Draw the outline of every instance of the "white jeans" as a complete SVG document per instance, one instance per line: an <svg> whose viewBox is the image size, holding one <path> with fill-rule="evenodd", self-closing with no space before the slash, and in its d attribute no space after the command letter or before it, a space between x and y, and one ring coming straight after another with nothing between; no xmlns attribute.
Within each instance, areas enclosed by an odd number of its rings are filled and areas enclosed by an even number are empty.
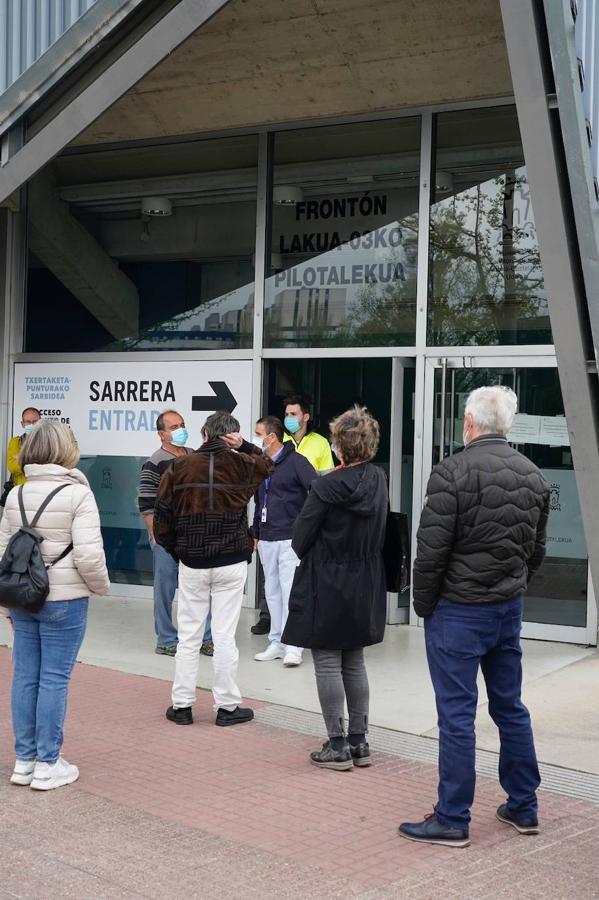
<svg viewBox="0 0 599 900"><path fill-rule="evenodd" d="M258 550L261 562L264 570L266 599L271 619L271 626L268 640L284 650L295 649L301 652L302 648L287 647L280 642L288 616L288 605L294 576L299 560L291 546L291 539L281 541L258 541Z"/></svg>
<svg viewBox="0 0 599 900"><path fill-rule="evenodd" d="M213 693L215 709L222 708L232 711L241 703L241 695L236 682L239 654L235 639L235 635L240 615L244 588L247 576L247 562L209 569L193 569L179 562L179 584L177 617L178 627L178 642L175 663L175 674L172 692L172 703L175 708L188 707L195 703L199 663L199 652L203 639L208 610L212 610L212 633L214 645L213 666L214 672Z"/></svg>

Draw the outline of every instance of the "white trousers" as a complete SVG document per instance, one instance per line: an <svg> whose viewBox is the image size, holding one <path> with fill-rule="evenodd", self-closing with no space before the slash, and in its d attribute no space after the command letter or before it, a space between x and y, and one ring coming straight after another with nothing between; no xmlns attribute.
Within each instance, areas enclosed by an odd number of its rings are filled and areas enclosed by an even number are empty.
<svg viewBox="0 0 599 900"><path fill-rule="evenodd" d="M215 709L222 708L232 711L241 703L241 696L236 680L239 655L235 637L241 610L244 588L247 576L247 562L209 569L193 569L179 562L179 584L177 618L178 626L178 642L175 663L175 674L172 692L172 703L175 708L188 707L195 703L199 663L199 653L203 639L206 619L211 608L212 614L212 633L214 645L213 666L214 672L213 693Z"/></svg>
<svg viewBox="0 0 599 900"><path fill-rule="evenodd" d="M258 551L264 572L265 582L265 595L271 619L271 626L268 640L284 650L291 649L296 649L301 652L302 648L293 648L282 644L281 639L288 616L288 605L294 576L299 560L291 546L291 540L281 541L258 541Z"/></svg>

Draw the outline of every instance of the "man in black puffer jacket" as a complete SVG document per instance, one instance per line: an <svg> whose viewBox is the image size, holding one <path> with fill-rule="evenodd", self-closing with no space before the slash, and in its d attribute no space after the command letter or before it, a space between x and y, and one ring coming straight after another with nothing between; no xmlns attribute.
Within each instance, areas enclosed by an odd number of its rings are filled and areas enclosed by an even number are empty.
<svg viewBox="0 0 599 900"><path fill-rule="evenodd" d="M434 815L419 823L403 823L399 834L412 840L461 847L469 845L469 824L475 784L475 721L477 701L477 675L480 666L486 683L490 714L499 729L501 745L498 777L509 798L496 812L499 819L525 835L538 832L536 791L540 782L529 713L521 700L521 658L520 635L524 592L544 558L550 488L537 467L507 443L517 406L516 394L506 387L483 387L472 392L466 403L464 418L464 451L443 460L432 471L417 538L417 558L414 565L414 609L425 621L427 657L436 698L440 736L439 753L439 793Z"/></svg>

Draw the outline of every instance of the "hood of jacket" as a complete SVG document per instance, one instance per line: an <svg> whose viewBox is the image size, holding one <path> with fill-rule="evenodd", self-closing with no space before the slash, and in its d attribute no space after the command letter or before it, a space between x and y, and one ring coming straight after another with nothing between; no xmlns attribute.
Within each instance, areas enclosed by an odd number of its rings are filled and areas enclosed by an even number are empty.
<svg viewBox="0 0 599 900"><path fill-rule="evenodd" d="M345 467L340 467L313 482L312 489L323 502L350 510L354 514L366 517L371 517L377 513L374 501L380 488L380 482L384 475L382 470L370 463L363 463L357 466Z"/></svg>
<svg viewBox="0 0 599 900"><path fill-rule="evenodd" d="M82 484L89 487L89 483L85 475L79 469L69 469L59 465L53 464L32 464L25 466L24 473L28 481L62 481L71 482L77 484Z"/></svg>

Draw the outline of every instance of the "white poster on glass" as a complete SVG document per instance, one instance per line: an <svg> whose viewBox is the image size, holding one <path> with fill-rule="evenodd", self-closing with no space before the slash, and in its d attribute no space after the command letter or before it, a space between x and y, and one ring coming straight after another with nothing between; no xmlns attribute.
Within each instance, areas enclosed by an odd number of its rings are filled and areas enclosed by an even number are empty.
<svg viewBox="0 0 599 900"><path fill-rule="evenodd" d="M576 559L586 559L587 551L574 471L565 469L543 469L542 474L551 486L550 505L550 511L547 530L547 555L555 557L562 557Z"/></svg>
<svg viewBox="0 0 599 900"><path fill-rule="evenodd" d="M512 443L516 444L520 443L524 444L528 443L532 443L536 444L540 442L541 417L538 415L532 415L519 413L515 415L512 428L508 435L508 440Z"/></svg>

